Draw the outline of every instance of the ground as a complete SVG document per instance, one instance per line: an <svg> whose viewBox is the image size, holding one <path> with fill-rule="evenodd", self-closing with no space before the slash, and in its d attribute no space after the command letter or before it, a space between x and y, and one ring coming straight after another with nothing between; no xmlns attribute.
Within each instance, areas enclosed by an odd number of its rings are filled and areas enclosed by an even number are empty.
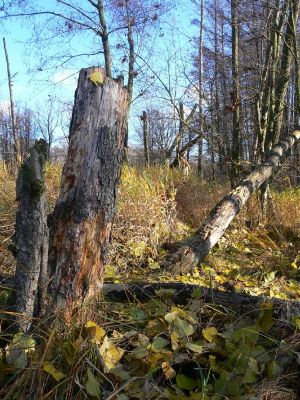
<svg viewBox="0 0 300 400"><path fill-rule="evenodd" d="M246 315L238 315L228 308L202 302L200 292L195 290L191 298L180 304L174 304L174 290L160 290L148 301L131 300L127 303L113 303L102 297L93 305L78 311L69 322L59 319L50 329L40 325L29 335L15 335L12 343L11 336L5 329L9 314L2 313L0 377L0 397L10 399L48 398L52 399L179 399L210 400L232 399L292 400L300 398L297 382L299 378L300 320L297 316L291 321L280 321L272 319L272 305L266 300L257 312ZM198 228L212 206L228 189L227 185L201 182L195 177L183 177L178 171L169 172L162 168L143 170L126 167L123 172L113 238L105 278L105 282L164 282L177 281L237 292L298 300L300 293L300 206L300 190L288 188L280 191L274 188L272 206L265 224L258 225L257 218L258 205L255 197L238 217L216 247L202 264L187 271L162 269L161 262L167 253L173 251L174 245L190 235ZM13 274L14 261L8 249L10 236L13 231L14 216L16 205L14 199L14 179L3 170L0 180L0 251L1 273ZM60 166L48 165L47 170L47 188L50 200L49 211L53 206L59 187ZM2 309L6 304L8 291L2 289Z"/></svg>

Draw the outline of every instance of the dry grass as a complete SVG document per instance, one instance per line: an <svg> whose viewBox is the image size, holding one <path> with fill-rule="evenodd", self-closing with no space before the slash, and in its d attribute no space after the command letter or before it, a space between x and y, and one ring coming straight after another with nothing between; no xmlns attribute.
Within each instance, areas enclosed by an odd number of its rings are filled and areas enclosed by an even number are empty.
<svg viewBox="0 0 300 400"><path fill-rule="evenodd" d="M11 253L8 249L10 242L10 238L14 231L15 214L16 210L15 193L15 177L10 175L9 171L5 167L4 163L0 163L0 257L1 273L5 274L9 274L14 266L14 259Z"/></svg>
<svg viewBox="0 0 300 400"><path fill-rule="evenodd" d="M110 261L120 268L135 265L146 265L161 254L161 243L170 243L183 238L201 225L210 210L222 197L229 189L228 185L214 184L206 182L201 182L194 176L183 177L181 172L161 167L154 167L146 170L125 166L123 170L122 181L119 190L118 202ZM271 236L278 240L291 240L291 235L296 236L300 234L300 189L289 189L282 192L273 192L273 199L267 222ZM15 196L15 177L8 172L2 164L0 168L0 260L2 273L12 273L14 269L14 260L8 249L10 238L13 233L16 207ZM49 212L53 209L60 187L61 165L48 164L46 168L46 186L49 202ZM257 227L258 202L255 195L233 223L237 226Z"/></svg>

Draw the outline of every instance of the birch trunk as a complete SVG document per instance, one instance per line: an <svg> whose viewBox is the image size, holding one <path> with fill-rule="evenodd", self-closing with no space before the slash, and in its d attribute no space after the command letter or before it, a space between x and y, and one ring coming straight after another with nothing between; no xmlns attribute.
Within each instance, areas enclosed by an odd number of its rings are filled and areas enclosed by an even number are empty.
<svg viewBox="0 0 300 400"><path fill-rule="evenodd" d="M48 255L47 205L44 184L44 167L48 152L46 143L43 139L36 142L34 146L30 151L30 155L26 162L22 165L17 179L16 194L16 198L19 203L16 218L16 231L13 240L15 247L16 262L15 283L15 291L16 295L15 308L17 312L23 315L18 317L17 325L19 329L26 331L30 328L33 315L39 313L39 305L44 295L45 290Z"/></svg>
<svg viewBox="0 0 300 400"><path fill-rule="evenodd" d="M283 141L272 149L269 159L263 164L258 167L243 181L241 185L236 188L227 195L215 206L202 226L197 232L195 236L188 241L174 254L164 263L164 267L174 267L175 263L179 263L181 270L189 269L192 266L201 262L220 239L233 219L239 212L249 198L271 175L279 164L282 156L289 149L300 139L300 130L296 130Z"/></svg>
<svg viewBox="0 0 300 400"><path fill-rule="evenodd" d="M124 137L126 129L127 105L127 91L121 81L105 78L105 71L100 68L81 69L76 93L70 129L70 143L66 162L63 169L61 190L53 214L49 217L50 227L49 268L50 282L48 290L49 303L48 308L49 312L56 308L65 310L66 315L100 290L102 284L104 263L110 238L115 208L117 189L119 183L124 152ZM99 78L98 82L93 79L98 74Z"/></svg>

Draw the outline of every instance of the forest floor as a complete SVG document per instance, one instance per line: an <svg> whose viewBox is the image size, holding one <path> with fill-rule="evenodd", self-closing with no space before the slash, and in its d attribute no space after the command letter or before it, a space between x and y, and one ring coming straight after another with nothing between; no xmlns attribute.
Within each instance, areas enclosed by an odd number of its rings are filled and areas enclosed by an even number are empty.
<svg viewBox="0 0 300 400"><path fill-rule="evenodd" d="M255 314L238 315L228 309L212 304L203 304L196 289L189 301L182 305L174 304L174 291L161 289L154 297L145 302L112 303L103 298L97 301L97 306L82 310L69 321L58 323L50 330L39 325L31 335L16 335L10 345L11 335L4 329L8 316L5 310L8 292L2 289L2 328L0 338L2 353L0 357L0 397L8 399L83 399L90 398L116 400L136 399L253 400L295 400L300 398L299 380L300 348L300 316L288 322L272 319L272 304L266 300ZM228 190L227 185L203 182L192 176L185 178L179 172L158 168L142 170L125 166L120 188L113 240L105 275L105 282L121 283L160 282L178 282L198 284L206 287L291 300L300 299L300 189L273 190L273 200L265 223L259 225L257 220L258 210L257 198L253 198L202 265L183 272L177 265L171 270L162 269L161 262L167 253L173 251L175 242L183 240L196 230L212 207ZM4 171L0 175L0 257L1 273L14 274L14 260L8 249L14 226L15 210L14 179ZM47 187L51 211L59 189L60 166L47 166Z"/></svg>

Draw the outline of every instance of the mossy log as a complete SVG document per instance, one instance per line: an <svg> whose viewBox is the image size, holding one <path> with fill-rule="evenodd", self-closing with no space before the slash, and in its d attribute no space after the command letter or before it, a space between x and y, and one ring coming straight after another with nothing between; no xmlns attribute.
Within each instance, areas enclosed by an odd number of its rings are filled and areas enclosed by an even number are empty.
<svg viewBox="0 0 300 400"><path fill-rule="evenodd" d="M15 288L15 311L22 316L18 318L17 324L19 329L27 331L31 325L32 317L40 312L38 308L45 291L48 256L47 204L44 183L44 168L48 152L45 140L38 140L31 149L29 157L21 167L18 176L16 186L16 199L18 203L18 207L16 217L16 228L13 240L13 252L16 258L16 269L14 282Z"/></svg>
<svg viewBox="0 0 300 400"><path fill-rule="evenodd" d="M203 261L210 251L220 239L232 221L255 191L268 179L280 164L281 159L285 154L300 138L300 130L295 130L292 134L273 148L267 161L259 166L250 174L245 178L241 184L222 199L212 210L206 220L194 236L186 241L178 250L167 258L162 265L164 268L173 268L177 264L182 271L187 270Z"/></svg>
<svg viewBox="0 0 300 400"><path fill-rule="evenodd" d="M104 260L106 255L111 236L111 230L114 216L117 191L124 154L124 140L126 129L127 97L127 90L123 84L123 80L116 80L106 77L105 72L101 67L80 70L70 128L68 155L63 169L61 190L54 210L49 219L50 233L49 258L49 266L48 308L51 312L55 309L63 309L66 313L79 306L88 298L99 292L102 282Z"/></svg>
<svg viewBox="0 0 300 400"><path fill-rule="evenodd" d="M207 303L212 304L219 305L225 308L230 312L236 313L239 316L254 314L259 310L262 303L272 303L273 315L275 318L284 322L291 321L293 317L300 316L300 302L296 301L288 301L277 298L273 298L256 296L252 296L242 293L223 291L200 286L193 284L186 284L177 282L171 283L151 283L129 284L114 284L108 283L103 285L103 294L106 300L114 302L128 302L134 300L145 301L150 300L154 297L159 297L158 290L163 289L172 289L174 292L174 303L184 305L190 300L193 293L197 288L197 298L201 300L203 304ZM162 300L166 294L162 294Z"/></svg>

